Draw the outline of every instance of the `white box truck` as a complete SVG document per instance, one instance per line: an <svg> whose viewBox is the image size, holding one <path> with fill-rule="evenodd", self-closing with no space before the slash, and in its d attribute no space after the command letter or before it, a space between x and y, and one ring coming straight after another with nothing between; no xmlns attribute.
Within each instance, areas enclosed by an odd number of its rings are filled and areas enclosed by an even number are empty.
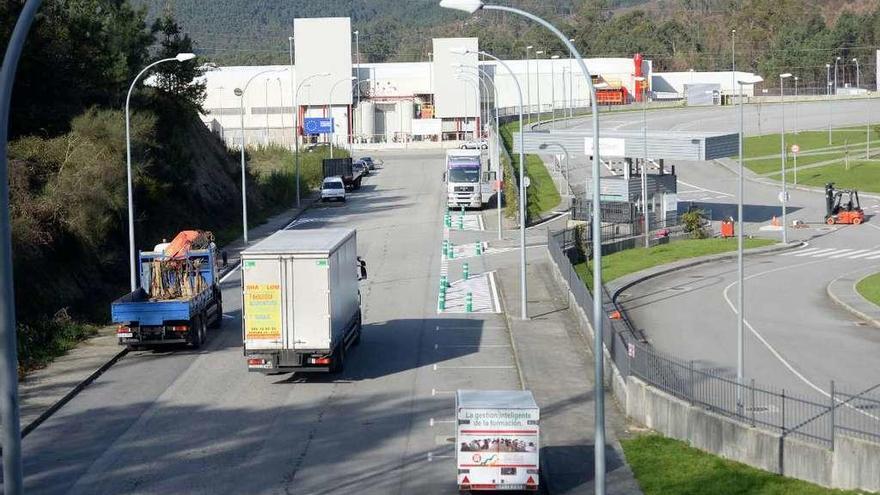
<svg viewBox="0 0 880 495"><path fill-rule="evenodd" d="M366 264L357 255L357 239L355 230L338 228L308 230L282 230L241 252L242 306L242 333L244 353L249 370L258 372L309 371L337 372L342 370L347 349L359 342L361 330L359 279L366 278Z"/></svg>
<svg viewBox="0 0 880 495"><path fill-rule="evenodd" d="M540 411L530 391L488 390L457 390L456 395L456 439L457 481L460 492L487 490L520 490L537 491L539 487Z"/></svg>

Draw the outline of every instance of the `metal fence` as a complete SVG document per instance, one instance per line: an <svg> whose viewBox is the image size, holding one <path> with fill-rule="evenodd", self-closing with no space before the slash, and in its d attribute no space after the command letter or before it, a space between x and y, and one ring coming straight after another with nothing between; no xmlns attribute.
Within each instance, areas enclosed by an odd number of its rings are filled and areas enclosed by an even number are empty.
<svg viewBox="0 0 880 495"><path fill-rule="evenodd" d="M729 371L691 360L685 360L657 351L631 323L604 286L602 287L605 329L602 340L616 368L623 377L634 376L655 387L690 404L754 427L760 427L790 437L814 443L834 450L835 436L840 435L880 443L880 384L858 392L831 382L827 392L800 395L789 390L758 384L753 380L740 384ZM548 235L548 248L552 259L567 283L575 302L592 321L592 296L573 266L586 260L586 256L577 246L582 243L577 232L567 230ZM607 319L612 312L620 318Z"/></svg>

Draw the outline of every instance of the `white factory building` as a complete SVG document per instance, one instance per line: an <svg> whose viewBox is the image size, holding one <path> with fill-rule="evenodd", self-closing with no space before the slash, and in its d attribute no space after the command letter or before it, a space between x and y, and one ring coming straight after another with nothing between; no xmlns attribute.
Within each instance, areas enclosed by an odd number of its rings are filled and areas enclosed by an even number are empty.
<svg viewBox="0 0 880 495"><path fill-rule="evenodd" d="M312 18L295 20L294 65L221 67L209 69L204 76L207 92L203 117L206 124L232 147L239 147L243 137L248 145L278 144L291 147L297 127L302 143L334 141L337 145L467 140L485 124L495 106L511 111L520 103L515 78L520 82L527 111L559 112L590 106L588 88L576 61L563 54L554 59L504 60L512 75L500 63L478 59L479 42L476 38L434 38L431 62L358 64L351 42L349 18ZM687 77L652 78L651 63L637 55L632 58L604 58L584 59L597 90L600 104L626 104L641 100L643 92L650 100L655 84L663 87L662 93L683 93L688 79L701 78L701 73L685 73ZM320 50L304 40L322 39Z"/></svg>

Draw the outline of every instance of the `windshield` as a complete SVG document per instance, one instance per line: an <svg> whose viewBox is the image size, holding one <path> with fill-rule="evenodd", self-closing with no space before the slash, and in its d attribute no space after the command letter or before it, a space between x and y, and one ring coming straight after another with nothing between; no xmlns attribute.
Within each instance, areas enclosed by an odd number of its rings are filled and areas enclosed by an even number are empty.
<svg viewBox="0 0 880 495"><path fill-rule="evenodd" d="M338 181L331 181L323 183L323 187L325 189L343 189L343 183Z"/></svg>
<svg viewBox="0 0 880 495"><path fill-rule="evenodd" d="M449 170L448 179L449 182L460 182L471 183L478 182L480 177L480 168L476 166L474 167L470 167L452 168Z"/></svg>

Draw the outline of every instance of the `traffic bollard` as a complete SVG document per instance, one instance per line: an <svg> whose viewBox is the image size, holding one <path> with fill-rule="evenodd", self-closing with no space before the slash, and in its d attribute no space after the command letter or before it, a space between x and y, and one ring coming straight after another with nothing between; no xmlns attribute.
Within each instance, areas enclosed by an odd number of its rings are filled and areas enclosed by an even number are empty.
<svg viewBox="0 0 880 495"><path fill-rule="evenodd" d="M440 283L441 281L441 290L444 291L449 287L448 280L446 276L444 275L445 276L441 276Z"/></svg>
<svg viewBox="0 0 880 495"><path fill-rule="evenodd" d="M454 259L455 257L454 246L452 242L449 242L448 247L448 259Z"/></svg>
<svg viewBox="0 0 880 495"><path fill-rule="evenodd" d="M477 242L475 245L475 254L479 256L480 255L482 254L482 242Z"/></svg>
<svg viewBox="0 0 880 495"><path fill-rule="evenodd" d="M442 250L442 254L446 257L448 253L449 241L445 239L443 241Z"/></svg>
<svg viewBox="0 0 880 495"><path fill-rule="evenodd" d="M466 312L472 312L473 310L472 292L467 292L466 297Z"/></svg>
<svg viewBox="0 0 880 495"><path fill-rule="evenodd" d="M445 291L441 291L439 295L438 308L442 311L446 309L446 298Z"/></svg>
<svg viewBox="0 0 880 495"><path fill-rule="evenodd" d="M463 263L463 278L464 280L468 280L469 276L469 264L467 263Z"/></svg>
<svg viewBox="0 0 880 495"><path fill-rule="evenodd" d="M459 230L463 230L464 226L464 218L463 216L458 218L457 226Z"/></svg>

